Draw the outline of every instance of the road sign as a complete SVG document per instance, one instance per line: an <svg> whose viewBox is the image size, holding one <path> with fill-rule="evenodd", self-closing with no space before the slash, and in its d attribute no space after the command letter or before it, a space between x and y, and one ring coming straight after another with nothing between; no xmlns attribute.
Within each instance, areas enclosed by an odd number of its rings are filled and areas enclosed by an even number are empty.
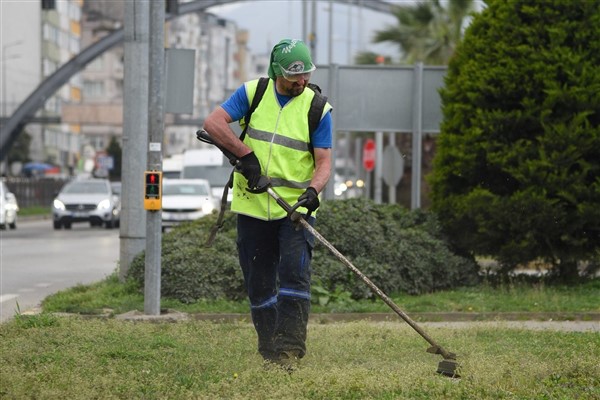
<svg viewBox="0 0 600 400"><path fill-rule="evenodd" d="M367 139L364 145L363 150L363 165L366 171L370 172L374 169L376 156L375 143L373 139Z"/></svg>
<svg viewBox="0 0 600 400"><path fill-rule="evenodd" d="M404 161L403 157L396 146L387 146L383 154L383 179L385 183L389 186L396 186L400 181L402 177L404 170Z"/></svg>

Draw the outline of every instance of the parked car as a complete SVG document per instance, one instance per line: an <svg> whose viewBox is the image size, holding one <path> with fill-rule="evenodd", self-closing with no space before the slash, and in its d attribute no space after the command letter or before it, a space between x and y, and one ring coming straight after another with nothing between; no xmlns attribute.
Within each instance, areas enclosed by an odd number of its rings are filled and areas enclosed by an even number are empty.
<svg viewBox="0 0 600 400"><path fill-rule="evenodd" d="M121 206L120 197L113 192L110 182L106 179L77 179L68 183L63 187L54 200L52 205L53 223L54 229L62 229L60 228L70 229L72 224L78 222L88 222L92 227L104 225L108 229L119 227Z"/></svg>
<svg viewBox="0 0 600 400"><path fill-rule="evenodd" d="M173 180L163 180L162 187L162 232L167 228L172 227L184 221L188 221L197 219L207 215L219 209L219 202L215 200L211 193L211 188L208 180L202 179L175 179Z"/></svg>
<svg viewBox="0 0 600 400"><path fill-rule="evenodd" d="M7 229L7 225L11 229L16 229L17 219L17 214L19 209L16 197L12 192L10 192L4 181L0 181L0 229Z"/></svg>

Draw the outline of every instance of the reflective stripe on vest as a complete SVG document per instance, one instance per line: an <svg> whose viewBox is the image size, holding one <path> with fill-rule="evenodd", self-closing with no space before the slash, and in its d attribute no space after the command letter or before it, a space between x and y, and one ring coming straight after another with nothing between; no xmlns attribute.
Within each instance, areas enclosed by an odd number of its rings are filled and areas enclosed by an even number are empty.
<svg viewBox="0 0 600 400"><path fill-rule="evenodd" d="M252 115L244 141L255 153L261 164L262 174L271 178L272 187L289 205L294 205L299 197L310 184L314 171L314 158L310 148L308 120L307 116L314 93L311 89L306 88L301 95L292 98L285 106L281 107L276 97L274 81L270 79L268 86L258 106ZM265 220L281 219L287 216L285 212L267 193L253 194L246 191L247 181L240 173L234 173L233 197L231 207L232 211ZM250 104L255 92L258 80L246 82L246 90ZM298 211L306 213L306 209L301 207Z"/></svg>

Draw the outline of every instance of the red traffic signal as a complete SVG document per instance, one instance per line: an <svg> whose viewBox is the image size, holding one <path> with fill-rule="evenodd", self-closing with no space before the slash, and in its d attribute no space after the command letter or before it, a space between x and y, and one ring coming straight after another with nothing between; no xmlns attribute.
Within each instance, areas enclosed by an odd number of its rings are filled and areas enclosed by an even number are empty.
<svg viewBox="0 0 600 400"><path fill-rule="evenodd" d="M145 199L156 198L154 199L160 198L161 174L160 172L147 171L145 174Z"/></svg>

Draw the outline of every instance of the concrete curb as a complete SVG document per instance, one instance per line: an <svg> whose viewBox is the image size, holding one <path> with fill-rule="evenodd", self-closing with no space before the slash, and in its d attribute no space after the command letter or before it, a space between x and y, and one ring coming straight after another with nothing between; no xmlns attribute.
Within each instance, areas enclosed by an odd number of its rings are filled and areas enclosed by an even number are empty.
<svg viewBox="0 0 600 400"><path fill-rule="evenodd" d="M508 321L519 322L528 321L551 322L576 322L597 323L600 327L600 312L541 312L537 313L521 312L493 313L482 313L442 312L440 313L411 313L409 317L418 322L442 322L446 323L461 322L489 322ZM236 322L251 322L250 314L240 313L194 313L188 314L166 309L161 311L161 315L146 315L139 311L132 311L118 315L114 318L125 320L164 320L168 321L191 320L208 321L225 323ZM326 314L310 314L309 322L321 324L360 321L365 320L375 322L388 322L403 321L396 313L330 313Z"/></svg>
<svg viewBox="0 0 600 400"><path fill-rule="evenodd" d="M453 313L413 313L408 316L420 324L428 328L464 329L469 328L502 328L547 331L578 332L600 332L600 312L554 312L534 313L518 312L496 313L467 313L455 312ZM193 320L198 321L207 321L215 323L244 323L251 324L250 314L236 313L185 313L170 309L162 309L160 315L147 315L140 311L135 310L114 316L111 309L103 309L101 314L85 315L65 313L54 313L58 316L67 316L88 319L112 319L135 322L168 323L174 323ZM365 321L384 324L389 323L406 324L396 313L332 313L330 314L312 314L309 319L309 323L320 325L326 324ZM35 315L41 312L41 308L34 308L23 313L23 315Z"/></svg>
<svg viewBox="0 0 600 400"><path fill-rule="evenodd" d="M429 328L461 329L470 328L498 328L519 329L544 331L581 332L600 332L600 313L592 312L588 313L415 313L410 317ZM199 313L187 314L172 310L162 310L161 315L153 316L134 311L116 316L115 319L130 321L157 322L176 322L193 320L200 321L209 321L215 323L251 323L251 315L234 313L224 314L209 314ZM342 323L364 321L375 323L393 323L406 324L396 313L338 313L336 314L314 314L310 316L309 323L318 325L334 323Z"/></svg>

